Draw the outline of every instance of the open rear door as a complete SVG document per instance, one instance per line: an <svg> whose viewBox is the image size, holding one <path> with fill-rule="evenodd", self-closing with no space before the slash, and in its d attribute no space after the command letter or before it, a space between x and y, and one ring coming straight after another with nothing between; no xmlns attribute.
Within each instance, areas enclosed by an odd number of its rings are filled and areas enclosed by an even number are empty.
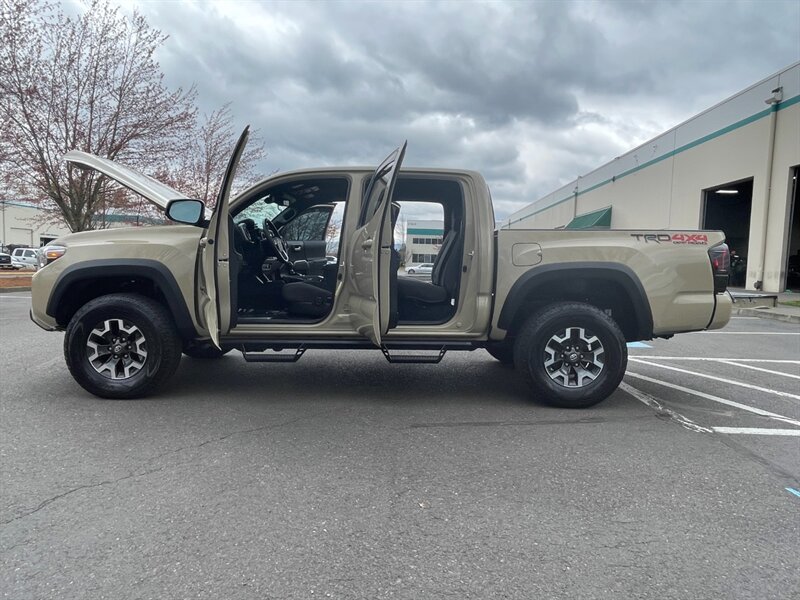
<svg viewBox="0 0 800 600"><path fill-rule="evenodd" d="M249 135L249 125L243 131L236 145L225 173L214 210L204 237L200 241L200 250L201 280L198 284L198 303L200 315L204 318L206 327L214 344L219 347L219 336L229 332L231 325L231 314L237 307L231 305L231 286L238 282L231 282L230 263L229 206L230 192L235 173Z"/></svg>
<svg viewBox="0 0 800 600"><path fill-rule="evenodd" d="M352 318L357 331L378 346L382 344L381 336L388 330L390 315L390 268L392 244L391 200L397 177L404 155L407 143L396 149L382 162L373 175L364 195L358 226L351 240L348 258L348 277L351 288L350 305Z"/></svg>

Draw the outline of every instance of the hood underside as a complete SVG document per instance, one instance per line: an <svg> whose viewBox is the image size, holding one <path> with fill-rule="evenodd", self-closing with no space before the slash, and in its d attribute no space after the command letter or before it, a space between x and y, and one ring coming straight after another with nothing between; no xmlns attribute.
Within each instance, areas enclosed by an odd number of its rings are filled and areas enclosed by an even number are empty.
<svg viewBox="0 0 800 600"><path fill-rule="evenodd" d="M101 158L85 152L75 150L67 152L64 157L65 161L81 168L93 169L113 179L129 189L139 194L163 210L171 200L187 198L187 196L168 186L148 176L128 168L108 159Z"/></svg>

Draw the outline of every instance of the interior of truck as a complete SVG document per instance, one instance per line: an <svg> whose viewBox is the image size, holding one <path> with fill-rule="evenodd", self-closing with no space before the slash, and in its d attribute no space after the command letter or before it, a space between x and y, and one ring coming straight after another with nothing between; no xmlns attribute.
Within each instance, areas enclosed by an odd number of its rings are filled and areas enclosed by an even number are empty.
<svg viewBox="0 0 800 600"><path fill-rule="evenodd" d="M256 193L233 211L229 224L231 243L230 270L238 285L232 286L232 322L240 324L271 323L313 323L324 319L332 310L339 268L341 240L350 182L346 177L327 176L310 178L276 185ZM460 184L451 180L427 178L401 177L396 184L391 210L395 237L392 244L390 285L391 327L401 324L429 324L447 322L455 313L462 266L464 227L464 204ZM444 230L442 241L429 278L403 276L401 266L404 262L404 216L417 213L427 205L443 216Z"/></svg>

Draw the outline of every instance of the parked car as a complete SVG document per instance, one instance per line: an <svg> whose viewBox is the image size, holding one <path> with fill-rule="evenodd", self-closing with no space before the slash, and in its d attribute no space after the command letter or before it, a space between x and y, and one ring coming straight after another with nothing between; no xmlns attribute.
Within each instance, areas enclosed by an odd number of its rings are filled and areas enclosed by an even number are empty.
<svg viewBox="0 0 800 600"><path fill-rule="evenodd" d="M4 253L0 253L0 269L7 270L17 270L19 267L12 264L12 258L10 254Z"/></svg>
<svg viewBox="0 0 800 600"><path fill-rule="evenodd" d="M38 253L39 253L38 249L30 248L15 248L11 254L12 265L18 268L32 268L35 270L39 268Z"/></svg>
<svg viewBox="0 0 800 600"><path fill-rule="evenodd" d="M405 271L409 274L431 274L433 269L433 263L423 263L416 265L412 265Z"/></svg>
<svg viewBox="0 0 800 600"><path fill-rule="evenodd" d="M53 242L63 253L32 277L32 320L46 330L65 331L64 354L70 373L87 391L104 398L135 398L153 391L175 372L183 354L197 358L215 359L236 348L248 362L275 363L297 362L308 349L376 349L392 363L439 363L446 352L483 348L498 361L513 364L530 384L534 398L559 407L584 408L606 399L620 384L627 366L627 342L723 327L729 321L733 303L726 291L731 263L722 231L496 229L488 185L475 170L400 169L406 144L393 151L376 169L348 167L280 172L232 197L232 177L248 136L245 130L230 161L210 219L203 203L109 160L78 151L68 152L65 160L107 174L159 206L176 225L73 233ZM446 216L442 245L430 280L398 276L393 234L403 203L422 201L440 206ZM328 224L337 200L346 200L341 261L325 266ZM322 386L318 376L298 366L296 386ZM324 263L320 275L310 275L295 267L312 259ZM231 387L243 372L227 371Z"/></svg>

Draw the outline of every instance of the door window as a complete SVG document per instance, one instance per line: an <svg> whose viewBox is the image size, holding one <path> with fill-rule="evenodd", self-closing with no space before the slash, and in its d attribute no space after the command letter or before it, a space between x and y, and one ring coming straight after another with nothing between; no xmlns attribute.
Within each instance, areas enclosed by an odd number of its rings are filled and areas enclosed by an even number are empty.
<svg viewBox="0 0 800 600"><path fill-rule="evenodd" d="M311 207L284 226L281 232L284 239L291 241L322 241L326 240L326 233L332 210L330 206Z"/></svg>
<svg viewBox="0 0 800 600"><path fill-rule="evenodd" d="M377 211L380 206L389 185L393 188L396 170L398 163L402 162L405 151L405 144L389 155L372 175L367 185L362 201L362 206L361 215L359 221L359 226L365 225ZM392 194L393 189L388 193Z"/></svg>

